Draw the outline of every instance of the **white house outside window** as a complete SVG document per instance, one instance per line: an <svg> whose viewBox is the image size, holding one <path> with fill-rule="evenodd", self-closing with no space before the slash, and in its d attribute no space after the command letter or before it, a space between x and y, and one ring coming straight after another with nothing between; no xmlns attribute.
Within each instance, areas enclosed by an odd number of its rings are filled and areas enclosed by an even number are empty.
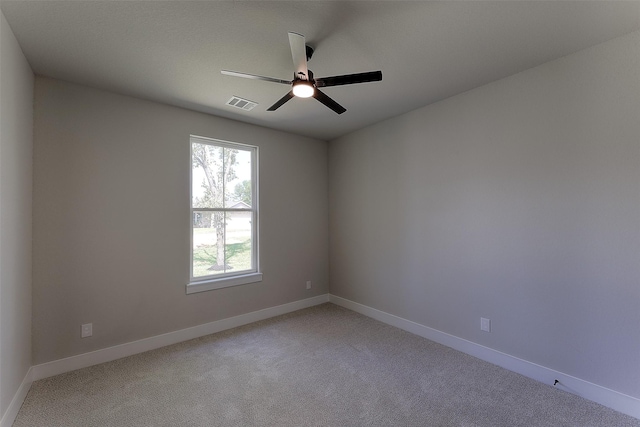
<svg viewBox="0 0 640 427"><path fill-rule="evenodd" d="M187 293L191 293L260 281L262 276L259 270L258 245L258 195L257 166L258 158L257 147L195 136L191 136L191 250L190 281L187 287Z"/></svg>

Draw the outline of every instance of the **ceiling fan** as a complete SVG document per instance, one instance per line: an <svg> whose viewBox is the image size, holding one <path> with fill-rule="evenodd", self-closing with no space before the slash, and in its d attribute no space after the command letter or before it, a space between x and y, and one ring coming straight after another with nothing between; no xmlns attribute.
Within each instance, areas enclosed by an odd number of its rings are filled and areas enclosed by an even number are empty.
<svg viewBox="0 0 640 427"><path fill-rule="evenodd" d="M295 96L303 98L313 97L338 114L344 113L346 109L317 88L377 81L382 81L382 71L377 71L320 78L314 78L313 72L307 68L307 61L311 59L314 51L310 46L306 45L304 36L293 32L288 33L294 68L294 77L292 81L226 70L222 70L221 74L232 76L266 81L288 85L292 87L290 91L273 105L266 110L273 112Z"/></svg>

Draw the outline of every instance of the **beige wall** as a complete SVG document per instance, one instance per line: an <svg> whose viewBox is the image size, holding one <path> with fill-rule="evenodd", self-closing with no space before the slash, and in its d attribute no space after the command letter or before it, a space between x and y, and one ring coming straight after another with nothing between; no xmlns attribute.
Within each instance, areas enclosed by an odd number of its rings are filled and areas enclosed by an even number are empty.
<svg viewBox="0 0 640 427"><path fill-rule="evenodd" d="M4 414L31 366L31 240L33 117L33 98L34 76L3 14L0 18L0 217L0 419Z"/></svg>
<svg viewBox="0 0 640 427"><path fill-rule="evenodd" d="M35 95L34 176L33 364L37 364L314 296L328 292L328 210L327 143L246 124L44 78L37 77ZM257 145L260 151L260 242L263 282L188 295L184 294L189 275L189 134ZM93 337L80 339L80 324L93 322ZM313 290L305 290L306 279L313 281Z"/></svg>
<svg viewBox="0 0 640 427"><path fill-rule="evenodd" d="M332 293L640 399L640 158L640 32L635 32L421 109L375 125L329 143L330 242L330 280ZM492 319L492 333L480 332L480 316Z"/></svg>

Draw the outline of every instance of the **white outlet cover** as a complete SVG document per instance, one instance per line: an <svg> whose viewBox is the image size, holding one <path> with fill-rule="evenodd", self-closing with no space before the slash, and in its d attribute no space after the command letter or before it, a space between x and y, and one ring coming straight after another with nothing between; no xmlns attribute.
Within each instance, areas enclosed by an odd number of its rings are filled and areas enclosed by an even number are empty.
<svg viewBox="0 0 640 427"><path fill-rule="evenodd" d="M312 288L311 281L307 281L306 284L306 289L308 290Z"/></svg>
<svg viewBox="0 0 640 427"><path fill-rule="evenodd" d="M490 332L491 327L490 324L490 319L486 318L481 318L481 322L480 327L482 331Z"/></svg>
<svg viewBox="0 0 640 427"><path fill-rule="evenodd" d="M88 323L90 324L85 324L81 325L81 337L83 338L92 336L92 323Z"/></svg>

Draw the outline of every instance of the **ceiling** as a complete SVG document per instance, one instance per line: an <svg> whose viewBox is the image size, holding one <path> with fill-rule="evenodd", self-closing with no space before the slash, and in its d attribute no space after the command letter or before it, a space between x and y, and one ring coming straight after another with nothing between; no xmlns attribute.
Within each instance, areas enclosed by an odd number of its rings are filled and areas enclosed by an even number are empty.
<svg viewBox="0 0 640 427"><path fill-rule="evenodd" d="M496 2L316 1L1 1L0 6L33 70L37 74L325 140L330 140L371 124L463 92L613 38L640 29L640 2L500 1ZM317 77L382 70L383 82L324 88L324 92L348 109L340 116L313 99L293 99L273 113L265 110L290 89L284 85L221 75L220 70L225 69L292 80L293 68L287 31L301 33L316 51L308 66ZM257 108L247 112L224 105L234 95L258 102Z"/></svg>

